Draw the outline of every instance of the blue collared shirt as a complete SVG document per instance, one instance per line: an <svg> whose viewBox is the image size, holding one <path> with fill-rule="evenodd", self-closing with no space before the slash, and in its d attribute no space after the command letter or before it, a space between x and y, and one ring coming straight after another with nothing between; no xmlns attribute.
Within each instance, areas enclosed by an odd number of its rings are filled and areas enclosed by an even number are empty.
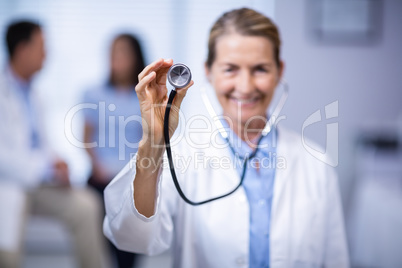
<svg viewBox="0 0 402 268"><path fill-rule="evenodd" d="M93 150L98 161L112 177L118 173L127 163L137 151L142 137L142 122L139 101L134 88L129 91L119 91L112 86L108 85L97 86L86 91L82 102L88 104L96 104L95 108L89 108L83 109L85 121L93 127L91 142L97 142Z"/></svg>
<svg viewBox="0 0 402 268"><path fill-rule="evenodd" d="M250 232L249 255L249 268L260 267L269 267L270 251L270 225L271 209L273 197L273 190L275 174L276 159L276 129L274 129L262 139L258 151L255 157L249 160L247 164L247 168L243 185L247 196L250 209ZM237 167L240 177L243 170L243 162L238 156L243 157L252 153L253 149L248 146L246 142L242 140L232 131L230 131L229 140L236 154Z"/></svg>

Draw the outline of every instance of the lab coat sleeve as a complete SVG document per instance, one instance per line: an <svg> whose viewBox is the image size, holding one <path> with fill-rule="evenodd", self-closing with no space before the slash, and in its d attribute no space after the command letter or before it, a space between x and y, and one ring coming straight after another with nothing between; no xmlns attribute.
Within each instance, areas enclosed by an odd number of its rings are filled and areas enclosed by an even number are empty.
<svg viewBox="0 0 402 268"><path fill-rule="evenodd" d="M324 267L330 268L349 267L349 260L347 244L344 223L341 200L339 192L338 181L337 176L332 168L328 168L328 192L327 190L328 195L327 202L328 202L327 217L326 247L325 256L325 263Z"/></svg>
<svg viewBox="0 0 402 268"><path fill-rule="evenodd" d="M161 253L169 248L172 242L173 234L173 219L175 198L167 187L162 187L162 177L167 174L166 172L159 177L155 209L154 215L148 218L138 212L135 206L133 197L134 191L133 183L136 173L136 155L117 176L113 180L105 190L105 200L106 214L103 227L104 233L109 240L118 248L122 250L150 255L155 255ZM163 188L163 193L160 189Z"/></svg>

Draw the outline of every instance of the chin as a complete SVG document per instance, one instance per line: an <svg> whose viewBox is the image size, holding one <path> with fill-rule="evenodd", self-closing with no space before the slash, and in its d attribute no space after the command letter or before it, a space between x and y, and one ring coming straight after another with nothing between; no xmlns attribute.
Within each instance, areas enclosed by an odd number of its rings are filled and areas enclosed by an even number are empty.
<svg viewBox="0 0 402 268"><path fill-rule="evenodd" d="M250 123L249 119L257 116L261 116L259 115L254 113L242 112L242 114L240 116L235 112L231 113L227 113L226 115L228 118L228 120L231 120L234 125L238 124L239 122L241 125L245 125L247 122L248 124Z"/></svg>
<svg viewBox="0 0 402 268"><path fill-rule="evenodd" d="M239 108L241 109L240 113L237 107L233 109L235 112L236 117L238 117L240 114L240 118L243 122L243 120L248 120L251 118L255 117L259 117L264 116L265 118L265 113L263 112L259 109Z"/></svg>
<svg viewBox="0 0 402 268"><path fill-rule="evenodd" d="M43 68L43 64L39 64L41 65L36 66L36 68L34 68L33 73L35 73L39 71Z"/></svg>

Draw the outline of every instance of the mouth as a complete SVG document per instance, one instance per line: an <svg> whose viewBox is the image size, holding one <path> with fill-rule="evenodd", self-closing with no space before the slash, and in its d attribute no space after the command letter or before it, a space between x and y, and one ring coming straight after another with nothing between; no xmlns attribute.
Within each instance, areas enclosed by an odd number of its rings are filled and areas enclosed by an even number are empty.
<svg viewBox="0 0 402 268"><path fill-rule="evenodd" d="M233 96L229 96L230 101L234 103L238 106L245 107L251 107L255 105L260 99L260 97L242 98L238 98Z"/></svg>

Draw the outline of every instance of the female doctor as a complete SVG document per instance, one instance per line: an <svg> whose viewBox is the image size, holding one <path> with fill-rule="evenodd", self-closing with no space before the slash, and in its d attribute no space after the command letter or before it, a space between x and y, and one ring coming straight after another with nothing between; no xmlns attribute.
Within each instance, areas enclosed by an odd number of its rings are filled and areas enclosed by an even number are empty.
<svg viewBox="0 0 402 268"><path fill-rule="evenodd" d="M348 257L341 205L336 176L330 167L312 156L304 150L299 136L277 126L266 135L260 136L269 118L267 110L282 76L284 65L280 58L280 39L278 29L269 18L253 10L244 8L224 13L211 28L208 45L208 56L205 66L207 77L216 94L223 111L220 121L229 134L227 140L219 136L215 137L221 144L228 143L226 147L212 145L211 134L217 129L197 134L197 141L210 141L210 147L192 146L184 139L171 149L182 159L191 159L191 164L186 168L176 165L176 169L183 192L192 200L203 200L227 193L237 185L243 173L243 165L226 165L234 163L258 149L256 155L246 163L243 185L236 191L227 197L199 206L191 206L182 200L174 187L168 167L163 164L164 146L163 121L167 99L166 77L174 61L160 59L147 66L140 75L136 90L140 103L143 122L143 137L136 156L116 177L105 190L106 214L103 233L119 248L123 250L154 255L173 247L174 267L285 267L348 267ZM169 133L173 134L178 125L179 107L192 81L187 87L177 90L170 116ZM204 159L207 163L200 164L199 159Z"/></svg>

